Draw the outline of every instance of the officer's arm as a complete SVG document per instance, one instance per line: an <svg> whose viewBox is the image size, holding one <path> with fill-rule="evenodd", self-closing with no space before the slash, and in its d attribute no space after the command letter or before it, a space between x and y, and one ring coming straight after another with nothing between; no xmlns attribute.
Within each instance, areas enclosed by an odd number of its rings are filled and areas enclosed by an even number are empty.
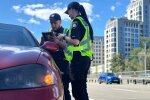
<svg viewBox="0 0 150 100"><path fill-rule="evenodd" d="M66 44L59 40L60 39L55 38L54 41L58 46L64 49L66 48Z"/></svg>
<svg viewBox="0 0 150 100"><path fill-rule="evenodd" d="M65 36L66 43L67 41L68 43L76 46L79 45L80 41L77 39L72 39L69 37Z"/></svg>
<svg viewBox="0 0 150 100"><path fill-rule="evenodd" d="M69 37L65 37L65 40L69 43L76 46L79 45L79 44L81 40L81 36L80 36L82 33L82 27L81 29L82 25L78 19L77 19L73 21L71 32L71 36Z"/></svg>

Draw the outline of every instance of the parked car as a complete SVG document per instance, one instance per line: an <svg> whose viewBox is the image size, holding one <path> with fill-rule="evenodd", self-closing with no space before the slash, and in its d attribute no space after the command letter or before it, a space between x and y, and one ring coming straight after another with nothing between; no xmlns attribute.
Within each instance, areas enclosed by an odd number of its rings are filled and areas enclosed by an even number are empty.
<svg viewBox="0 0 150 100"><path fill-rule="evenodd" d="M99 75L98 82L101 84L103 82L107 83L105 84L110 84L115 83L120 84L120 78L113 73L102 73Z"/></svg>
<svg viewBox="0 0 150 100"><path fill-rule="evenodd" d="M54 52L58 50L58 46L56 44L49 42L47 42L40 47L37 41L33 36L30 31L25 28L21 26L6 24L4 24L0 23L0 100L63 100L63 85L61 79L60 71L59 70L55 64L50 54L43 49L52 50L50 51Z"/></svg>

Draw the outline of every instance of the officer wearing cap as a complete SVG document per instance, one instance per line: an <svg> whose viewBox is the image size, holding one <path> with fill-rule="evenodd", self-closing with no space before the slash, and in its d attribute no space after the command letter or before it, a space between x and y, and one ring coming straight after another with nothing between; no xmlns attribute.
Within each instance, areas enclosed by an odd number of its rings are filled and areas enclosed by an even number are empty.
<svg viewBox="0 0 150 100"><path fill-rule="evenodd" d="M52 14L51 14L49 18L51 27L48 31L53 33L56 38L54 38L54 42L59 45L59 51L55 52L51 52L49 51L51 55L52 55L54 60L62 73L62 79L64 87L64 90L65 100L71 100L71 98L69 90L69 82L70 82L68 74L68 70L69 62L66 60L63 49L65 48L65 43L62 43L64 42L60 40L56 37L60 34L67 34L68 30L68 29L63 28L61 25L61 18L59 14L55 13L54 13ZM41 42L40 44L41 46L44 42L43 38L41 38Z"/></svg>
<svg viewBox="0 0 150 100"><path fill-rule="evenodd" d="M77 2L71 2L68 6L66 12L64 13L68 14L72 21L69 31L68 36L66 36L62 34L57 37L62 38L68 42L68 45L66 51L65 49L65 53L66 59L70 62L71 62L70 68L71 70L71 75L72 93L75 100L89 100L87 91L87 87L86 82L87 76L91 61L92 53L93 32L93 30L90 24L85 11L84 7Z"/></svg>

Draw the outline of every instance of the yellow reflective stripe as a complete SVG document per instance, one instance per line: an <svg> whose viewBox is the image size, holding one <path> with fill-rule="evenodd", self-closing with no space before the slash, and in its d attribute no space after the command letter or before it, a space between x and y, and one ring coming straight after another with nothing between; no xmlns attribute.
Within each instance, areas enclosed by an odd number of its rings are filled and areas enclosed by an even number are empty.
<svg viewBox="0 0 150 100"><path fill-rule="evenodd" d="M81 41L80 46L85 44L91 40L89 38L83 41Z"/></svg>
<svg viewBox="0 0 150 100"><path fill-rule="evenodd" d="M70 56L72 56L72 54L69 50L65 50L65 53L69 55Z"/></svg>
<svg viewBox="0 0 150 100"><path fill-rule="evenodd" d="M67 28L64 28L63 33L66 34L67 34L68 30Z"/></svg>
<svg viewBox="0 0 150 100"><path fill-rule="evenodd" d="M91 57L92 55L92 43L90 37L89 28L90 27L85 24L87 23L84 23L84 19L81 17L77 17L77 20L78 18L80 22L81 22L85 29L85 34L79 45L80 46L75 47L72 45L71 45L68 47L66 48L69 50L66 50L65 55L67 60L70 61L71 61L73 57L73 53L74 51L78 51L81 52L82 57L83 56L87 56ZM71 33L73 21L72 22L72 23L69 30L69 35L70 37Z"/></svg>
<svg viewBox="0 0 150 100"><path fill-rule="evenodd" d="M84 23L83 24L84 19L81 17L75 17L80 20L80 21L86 30L86 27Z"/></svg>
<svg viewBox="0 0 150 100"><path fill-rule="evenodd" d="M79 46L78 47L74 47L73 51L79 51L83 50L83 47Z"/></svg>

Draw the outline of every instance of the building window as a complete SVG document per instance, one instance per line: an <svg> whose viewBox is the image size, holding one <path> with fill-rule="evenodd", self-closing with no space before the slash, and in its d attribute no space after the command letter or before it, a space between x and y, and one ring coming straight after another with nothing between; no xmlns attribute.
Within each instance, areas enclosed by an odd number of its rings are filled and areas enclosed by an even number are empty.
<svg viewBox="0 0 150 100"><path fill-rule="evenodd" d="M112 43L111 45L112 47L116 47L116 43Z"/></svg>
<svg viewBox="0 0 150 100"><path fill-rule="evenodd" d="M116 33L112 33L111 36L111 37L115 37L116 35Z"/></svg>
<svg viewBox="0 0 150 100"><path fill-rule="evenodd" d="M127 31L127 28L124 28L125 31Z"/></svg>
<svg viewBox="0 0 150 100"><path fill-rule="evenodd" d="M138 34L134 34L134 36L137 40L138 38Z"/></svg>
<svg viewBox="0 0 150 100"><path fill-rule="evenodd" d="M112 42L116 42L116 38L112 38L111 41Z"/></svg>
<svg viewBox="0 0 150 100"><path fill-rule="evenodd" d="M112 48L111 50L112 52L116 52L116 48Z"/></svg>
<svg viewBox="0 0 150 100"><path fill-rule="evenodd" d="M139 46L139 44L134 44L134 48L138 48Z"/></svg>
<svg viewBox="0 0 150 100"><path fill-rule="evenodd" d="M113 31L116 32L116 28L117 27L113 28Z"/></svg>
<svg viewBox="0 0 150 100"><path fill-rule="evenodd" d="M134 43L139 43L138 39L134 39Z"/></svg>

